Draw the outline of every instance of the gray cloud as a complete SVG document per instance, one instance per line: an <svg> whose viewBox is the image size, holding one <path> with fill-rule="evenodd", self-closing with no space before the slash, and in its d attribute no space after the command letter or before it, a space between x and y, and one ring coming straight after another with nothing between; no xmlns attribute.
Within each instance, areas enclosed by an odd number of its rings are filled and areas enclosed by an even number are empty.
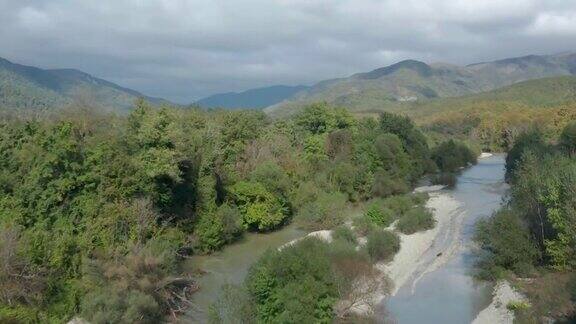
<svg viewBox="0 0 576 324"><path fill-rule="evenodd" d="M543 54L576 50L576 3L572 0L262 0L112 0L86 1L64 0L0 0L0 55L17 62L44 67L72 67L141 91L147 94L185 102L216 92L233 91L274 84L307 84L327 78L339 77L393 63L402 59L412 58L426 61L462 64L527 54Z"/></svg>

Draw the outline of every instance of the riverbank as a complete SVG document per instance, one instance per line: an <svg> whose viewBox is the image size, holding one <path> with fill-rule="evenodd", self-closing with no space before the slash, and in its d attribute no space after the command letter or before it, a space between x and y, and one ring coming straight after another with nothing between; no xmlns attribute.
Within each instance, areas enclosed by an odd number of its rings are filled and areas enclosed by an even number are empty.
<svg viewBox="0 0 576 324"><path fill-rule="evenodd" d="M511 286L509 282L504 280L497 283L494 289L492 302L483 310L477 316L471 324L512 324L514 320L514 313L508 306L512 302L527 303L527 299Z"/></svg>
<svg viewBox="0 0 576 324"><path fill-rule="evenodd" d="M447 193L435 192L430 192L430 197L426 205L426 207L432 210L436 223L435 227L429 230L408 235L400 233L401 246L399 251L391 262L375 264L377 268L388 275L394 286L391 292L392 297L396 294L400 288L410 280L415 284L420 277L438 267L447 261L457 248L457 242L461 216L459 212L461 204ZM381 295L381 300L385 297Z"/></svg>

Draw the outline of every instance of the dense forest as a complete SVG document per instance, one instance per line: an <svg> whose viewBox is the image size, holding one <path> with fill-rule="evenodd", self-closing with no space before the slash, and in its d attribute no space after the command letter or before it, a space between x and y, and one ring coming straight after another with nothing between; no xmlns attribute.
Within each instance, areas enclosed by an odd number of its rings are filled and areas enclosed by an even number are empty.
<svg viewBox="0 0 576 324"><path fill-rule="evenodd" d="M289 247L279 256L272 252L255 267L249 280L250 302L257 303L255 316L261 319L312 318L323 321L336 315L336 300L342 297L342 276L334 277L335 259L343 270L349 260L357 259L367 264L393 255L398 243L394 234L374 235L397 217L402 231L408 233L435 226L429 212L421 207L426 198L408 194L415 183L425 174L451 170L475 161L461 143L451 142L430 150L426 138L408 118L386 113L377 118L355 119L347 111L322 104L312 104L290 119L272 120L259 111L205 111L197 109L155 108L140 100L128 116L118 116L87 109L68 109L40 115L26 115L5 111L0 122L0 245L1 249L0 290L0 319L4 322L60 322L78 315L92 323L156 322L167 316L176 316L186 310L191 295L199 288L193 277L180 271L181 260L189 255L210 253L242 237L247 231L268 232L295 221L305 229L335 228L344 223L343 206L367 201L366 212L355 227L364 230L368 238L365 253L356 253L345 242L355 240L347 228L338 229L342 244L336 247L309 241L310 248ZM322 256L312 277L296 286L289 278L271 291L264 286L273 271L279 271L288 254L299 260L294 276L309 266L308 260ZM322 294L313 304L301 299L290 305L268 305L257 297L272 293L286 299L304 290ZM456 161L437 159L442 149L449 150Z"/></svg>
<svg viewBox="0 0 576 324"><path fill-rule="evenodd" d="M506 177L511 186L509 203L492 217L478 225L477 239L484 251L480 263L479 277L491 279L510 278L520 289L527 294L532 304L517 305L517 316L522 323L538 323L544 317L549 316L569 322L574 321L574 308L573 302L576 298L576 275L574 271L576 264L576 161L574 157L576 153L576 123L572 122L567 124L554 141L548 141L542 131L538 128L530 129L520 135L508 154L506 162Z"/></svg>

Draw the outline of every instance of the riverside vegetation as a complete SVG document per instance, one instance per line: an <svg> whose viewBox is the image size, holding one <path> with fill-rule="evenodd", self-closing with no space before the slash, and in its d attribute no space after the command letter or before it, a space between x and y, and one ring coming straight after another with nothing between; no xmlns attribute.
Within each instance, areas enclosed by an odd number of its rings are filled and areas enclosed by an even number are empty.
<svg viewBox="0 0 576 324"><path fill-rule="evenodd" d="M493 279L508 278L529 297L531 305L514 309L517 314L517 320L522 323L540 323L548 317L567 322L574 321L576 311L574 304L576 293L576 201L576 122L571 122L562 130L558 139L551 143L539 129L531 129L518 137L508 155L506 163L507 179L511 186L509 203L492 217L480 223L477 232L477 239L483 251L480 263L479 277Z"/></svg>
<svg viewBox="0 0 576 324"><path fill-rule="evenodd" d="M384 113L378 118L355 119L345 110L321 104L310 105L290 119L270 120L264 113L255 111L204 111L197 109L155 108L139 100L128 116L104 114L88 109L70 109L31 116L3 110L0 125L0 322L61 322L78 315L92 323L153 323L170 316L175 317L190 306L190 297L198 288L193 278L182 273L179 262L189 254L211 253L239 239L248 231L268 232L293 221L308 229L333 228L343 224L345 205L369 201L365 214L355 222L368 238L367 247L359 252L354 247L354 236L340 226L332 243L307 240L278 252L272 251L253 267L245 288L228 287L228 300L239 300L232 309L254 319L290 322L309 320L325 322L353 307L336 302L344 297L352 301L359 297L349 288L355 277L371 274L372 262L391 257L398 247L396 234L380 231L397 218L407 233L434 226L429 213L422 207L425 197L407 194L418 178L438 170L426 138L408 118ZM471 162L467 158L455 157L459 161Z"/></svg>

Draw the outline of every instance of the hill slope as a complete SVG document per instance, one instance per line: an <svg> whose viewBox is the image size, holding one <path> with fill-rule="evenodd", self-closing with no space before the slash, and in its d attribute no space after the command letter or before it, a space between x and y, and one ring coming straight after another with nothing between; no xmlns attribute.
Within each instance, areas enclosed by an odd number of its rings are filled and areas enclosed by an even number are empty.
<svg viewBox="0 0 576 324"><path fill-rule="evenodd" d="M230 109L251 108L255 108L260 109L283 101L308 88L308 87L300 85L298 86L290 86L279 85L268 87L253 89L238 93L234 92L216 94L199 100L195 103L202 107L207 108L226 108Z"/></svg>
<svg viewBox="0 0 576 324"><path fill-rule="evenodd" d="M267 111L275 115L289 115L293 111L306 104L316 101L326 101L331 104L344 106L353 111L389 110L400 103L407 102L422 101L442 97L452 97L492 90L504 86L527 80L553 76L572 75L576 74L576 54L564 54L560 55L538 56L534 55L491 62L475 64L463 67L444 64L428 64L412 60L403 61L390 66L374 70L370 72L356 74L346 78L323 81L313 86L290 100L268 107Z"/></svg>
<svg viewBox="0 0 576 324"><path fill-rule="evenodd" d="M455 98L441 98L429 101L395 106L392 111L408 115L432 134L436 134L441 138L447 137L451 138L455 137L473 141L480 144L486 149L500 150L509 148L517 134L529 127L535 125L542 129L547 136L554 139L568 122L576 120L576 76L563 76L526 81L492 91Z"/></svg>
<svg viewBox="0 0 576 324"><path fill-rule="evenodd" d="M92 76L84 72L72 69L42 69L13 63L0 57L0 107L19 109L36 109L60 107L71 103L76 99L89 100L101 106L118 110L124 110L129 109L137 98L143 98L153 103L167 103L163 99L148 97L138 92Z"/></svg>

